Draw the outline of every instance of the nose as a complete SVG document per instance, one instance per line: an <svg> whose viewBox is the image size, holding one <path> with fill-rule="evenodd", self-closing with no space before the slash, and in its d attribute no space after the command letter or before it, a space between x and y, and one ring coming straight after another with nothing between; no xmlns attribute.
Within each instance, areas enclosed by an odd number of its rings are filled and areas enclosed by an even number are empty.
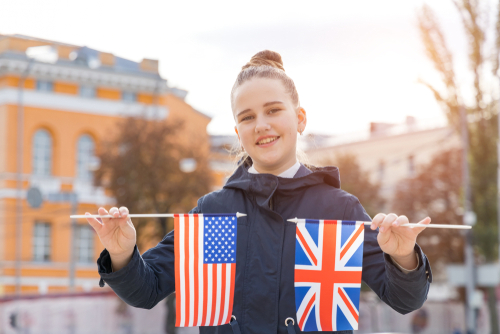
<svg viewBox="0 0 500 334"><path fill-rule="evenodd" d="M255 132L258 133L265 131L267 131L271 129L271 125L268 123L266 118L264 117L257 117L256 121Z"/></svg>

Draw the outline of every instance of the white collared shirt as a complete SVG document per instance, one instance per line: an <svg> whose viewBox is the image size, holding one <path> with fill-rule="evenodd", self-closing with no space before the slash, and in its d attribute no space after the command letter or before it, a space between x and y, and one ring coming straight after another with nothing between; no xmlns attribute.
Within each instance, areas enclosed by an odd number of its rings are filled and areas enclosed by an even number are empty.
<svg viewBox="0 0 500 334"><path fill-rule="evenodd" d="M277 174L278 177L287 178L293 178L299 169L300 167L300 163L297 161L294 165L285 171L278 175ZM248 170L249 173L256 174L261 174L254 168L253 164Z"/></svg>

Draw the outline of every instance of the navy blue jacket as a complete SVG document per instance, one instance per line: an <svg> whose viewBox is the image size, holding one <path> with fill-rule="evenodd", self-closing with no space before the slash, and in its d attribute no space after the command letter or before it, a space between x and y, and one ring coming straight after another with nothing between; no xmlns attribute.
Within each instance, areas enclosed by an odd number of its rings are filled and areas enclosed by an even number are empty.
<svg viewBox="0 0 500 334"><path fill-rule="evenodd" d="M273 333L286 334L285 319L289 317L296 319L294 284L294 273L296 225L285 220L296 217L302 218L371 221L356 197L340 189L339 171L336 167L317 168L301 166L294 178L282 178L269 174L248 174L247 163L237 169L222 189L203 196L191 213L229 213L242 212L248 215L238 219L236 275L233 312L236 317L242 334ZM175 290L174 235L171 231L157 246L140 255L136 247L129 265L116 272L112 272L109 254L105 249L98 260L98 269L102 279L126 302L134 307L151 308ZM383 301L397 311L404 314L420 308L426 299L432 276L428 260L418 245L414 247L420 259L420 265L417 270L404 275L391 261L390 257L382 252L377 241L377 232L366 227L364 247L362 279ZM200 333L233 333L230 324L216 327L200 327ZM300 332L295 320L295 332ZM352 331L339 331L338 333L352 333Z"/></svg>

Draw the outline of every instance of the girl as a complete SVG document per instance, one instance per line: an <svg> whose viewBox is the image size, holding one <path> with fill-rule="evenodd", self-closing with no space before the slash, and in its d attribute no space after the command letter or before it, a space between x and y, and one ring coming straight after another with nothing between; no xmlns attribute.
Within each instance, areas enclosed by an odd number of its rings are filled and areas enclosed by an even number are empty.
<svg viewBox="0 0 500 334"><path fill-rule="evenodd" d="M236 271L233 312L234 319L230 325L214 327L200 327L200 333L300 333L296 320L294 283L295 236L296 225L285 220L292 217L366 221L371 220L355 196L340 189L339 170L335 167L320 168L299 164L296 153L297 133L303 133L307 123L307 113L300 105L294 82L285 73L279 53L266 50L258 53L241 69L231 93L231 106L236 124L235 128L243 154L238 167L222 189L208 194L199 199L197 205L190 213L204 213L243 212L249 215L238 219ZM140 255L136 246L136 232L125 207L109 209L113 218L98 220L88 217L88 221L96 231L105 248L98 260L98 270L101 277L100 286L106 282L126 303L136 307L151 308L175 290L174 233L170 233L154 248ZM425 300L432 277L428 260L416 242L416 237L430 222L430 218L423 219L419 228L398 227L409 222L405 216L379 214L374 217L371 227L365 229L362 279L383 301L399 312L404 314L420 308ZM104 208L99 208L99 215L109 214Z"/></svg>

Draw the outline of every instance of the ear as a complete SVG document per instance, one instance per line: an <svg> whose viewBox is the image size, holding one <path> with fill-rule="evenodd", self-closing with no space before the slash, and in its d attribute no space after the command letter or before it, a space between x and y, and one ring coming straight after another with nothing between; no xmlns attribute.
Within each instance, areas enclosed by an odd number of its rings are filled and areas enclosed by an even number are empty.
<svg viewBox="0 0 500 334"><path fill-rule="evenodd" d="M307 114L304 108L300 107L298 109L298 131L302 130L302 132L305 130L307 122Z"/></svg>

